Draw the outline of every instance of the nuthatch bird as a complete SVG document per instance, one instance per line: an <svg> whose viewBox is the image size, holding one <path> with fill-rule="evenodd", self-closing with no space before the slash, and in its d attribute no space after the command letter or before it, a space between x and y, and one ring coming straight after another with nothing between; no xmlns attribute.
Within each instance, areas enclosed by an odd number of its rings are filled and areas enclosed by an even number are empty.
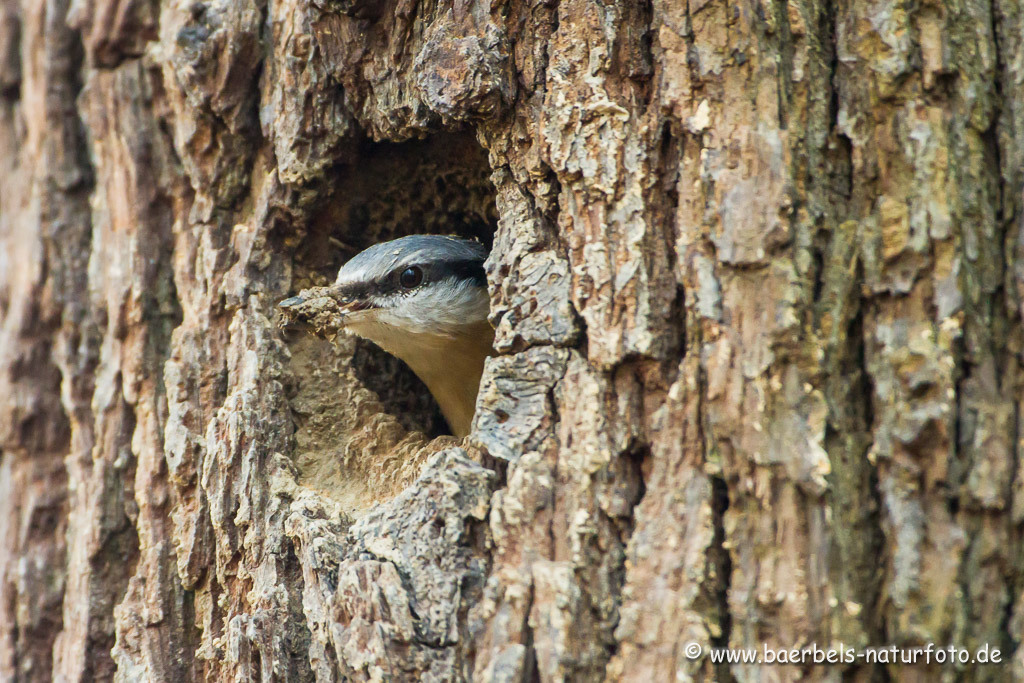
<svg viewBox="0 0 1024 683"><path fill-rule="evenodd" d="M455 436L462 438L470 429L485 358L492 353L494 333L488 321L489 305L484 268L486 248L477 242L437 235L414 235L375 245L361 252L343 265L333 286L315 289L337 309L338 326L368 340L405 362L430 390ZM291 316L307 320L318 315L311 307L315 290L307 290L278 304Z"/></svg>

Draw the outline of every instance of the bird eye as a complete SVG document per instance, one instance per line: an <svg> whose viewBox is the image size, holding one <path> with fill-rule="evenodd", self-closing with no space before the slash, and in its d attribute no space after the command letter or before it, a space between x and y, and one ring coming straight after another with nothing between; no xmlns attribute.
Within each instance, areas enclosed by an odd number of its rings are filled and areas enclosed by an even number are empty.
<svg viewBox="0 0 1024 683"><path fill-rule="evenodd" d="M406 289L411 289L421 284L423 279L423 273L420 267L412 266L402 271L399 277L399 282L402 287Z"/></svg>

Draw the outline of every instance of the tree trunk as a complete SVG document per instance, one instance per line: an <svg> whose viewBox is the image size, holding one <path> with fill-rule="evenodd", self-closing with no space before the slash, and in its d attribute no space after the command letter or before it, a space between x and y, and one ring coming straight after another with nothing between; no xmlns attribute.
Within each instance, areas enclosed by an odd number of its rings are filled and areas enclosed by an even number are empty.
<svg viewBox="0 0 1024 683"><path fill-rule="evenodd" d="M1024 11L1017 2L489 0L0 0L0 679L21 681L676 680L1024 680L1024 470L1021 423L1024 278ZM497 354L486 367L472 436L455 443L426 391L405 368L370 344L282 330L275 303L302 288L328 282L348 257L377 241L422 232L456 233L494 244L488 266ZM863 655L842 663L715 663L712 648L842 648ZM931 643L948 655L905 665L898 657ZM952 661L965 653L999 650L998 664Z"/></svg>

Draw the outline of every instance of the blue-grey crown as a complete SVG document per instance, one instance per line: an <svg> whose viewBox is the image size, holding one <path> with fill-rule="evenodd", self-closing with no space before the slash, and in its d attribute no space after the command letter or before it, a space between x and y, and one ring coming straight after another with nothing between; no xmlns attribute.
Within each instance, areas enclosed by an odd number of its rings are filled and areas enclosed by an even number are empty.
<svg viewBox="0 0 1024 683"><path fill-rule="evenodd" d="M368 293L386 294L397 289L397 277L404 269L415 266L423 270L425 283L439 282L448 279L471 282L481 287L486 286L484 262L487 257L487 250L481 243L460 238L438 235L412 235L372 246L361 252L344 264L339 273L337 284L353 297Z"/></svg>

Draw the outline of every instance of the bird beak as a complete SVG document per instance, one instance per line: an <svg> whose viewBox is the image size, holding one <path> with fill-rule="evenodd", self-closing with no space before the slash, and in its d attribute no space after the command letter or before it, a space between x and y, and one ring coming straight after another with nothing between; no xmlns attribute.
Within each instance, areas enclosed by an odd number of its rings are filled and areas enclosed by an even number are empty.
<svg viewBox="0 0 1024 683"><path fill-rule="evenodd" d="M284 299L277 304L281 320L279 324L286 329L306 329L312 327L320 331L331 330L335 332L347 326L349 316L354 313L371 307L368 302L345 296L336 287L315 287L308 290L303 290L302 294Z"/></svg>
<svg viewBox="0 0 1024 683"><path fill-rule="evenodd" d="M339 302L339 307L342 312L346 314L349 314L369 309L370 308L369 304L359 300L344 300Z"/></svg>
<svg viewBox="0 0 1024 683"><path fill-rule="evenodd" d="M367 301L352 297L346 294L343 289L336 285L332 285L327 291L337 304L339 310L344 316L371 308L371 305Z"/></svg>

